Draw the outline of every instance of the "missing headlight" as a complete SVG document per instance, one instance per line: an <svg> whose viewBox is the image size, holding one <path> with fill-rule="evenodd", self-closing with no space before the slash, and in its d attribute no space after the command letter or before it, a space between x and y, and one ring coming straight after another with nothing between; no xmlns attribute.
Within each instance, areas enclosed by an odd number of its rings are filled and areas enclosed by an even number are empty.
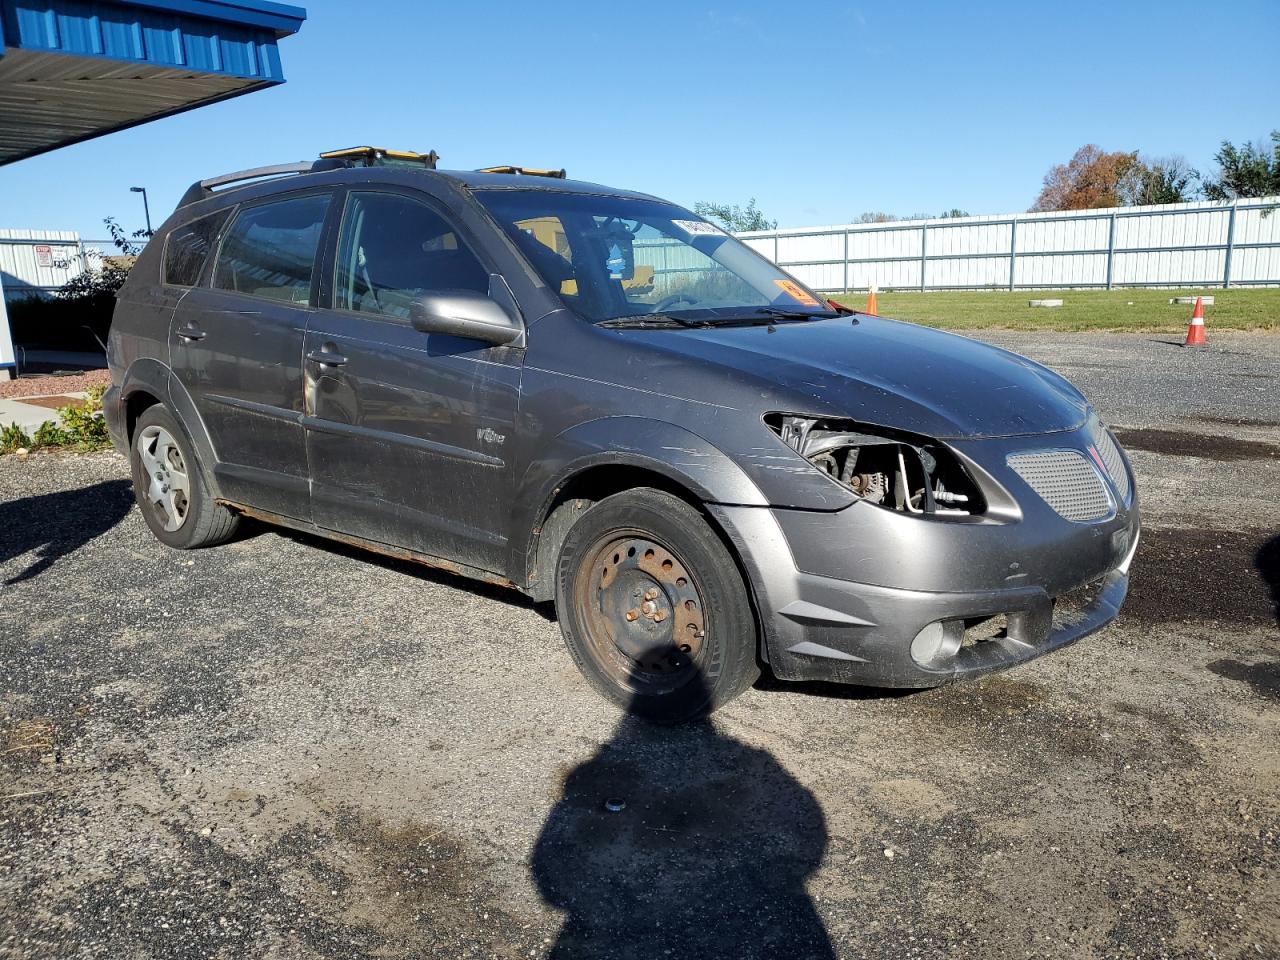
<svg viewBox="0 0 1280 960"><path fill-rule="evenodd" d="M869 502L908 513L940 515L974 515L985 509L979 490L945 446L929 439L876 427L866 427L852 422L784 414L769 414L764 421L789 446L823 472Z"/></svg>

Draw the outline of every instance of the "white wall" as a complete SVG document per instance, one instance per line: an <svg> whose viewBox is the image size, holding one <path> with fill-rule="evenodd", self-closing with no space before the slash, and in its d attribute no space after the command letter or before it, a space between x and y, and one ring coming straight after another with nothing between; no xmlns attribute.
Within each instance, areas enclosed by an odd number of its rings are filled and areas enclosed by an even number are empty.
<svg viewBox="0 0 1280 960"><path fill-rule="evenodd" d="M0 228L0 281L3 285L5 294L10 300L37 293L51 293L85 270L79 233L75 232ZM52 265L41 266L37 249L42 246L49 246Z"/></svg>

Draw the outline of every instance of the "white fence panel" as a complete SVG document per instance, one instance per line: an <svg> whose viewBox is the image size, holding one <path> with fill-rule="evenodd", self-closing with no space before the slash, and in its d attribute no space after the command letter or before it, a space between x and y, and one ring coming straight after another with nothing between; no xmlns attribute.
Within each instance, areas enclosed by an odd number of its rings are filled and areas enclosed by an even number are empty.
<svg viewBox="0 0 1280 960"><path fill-rule="evenodd" d="M1269 278L1280 276L1280 245L1268 247L1246 248L1235 251L1232 264L1232 285L1258 284L1267 283Z"/></svg>

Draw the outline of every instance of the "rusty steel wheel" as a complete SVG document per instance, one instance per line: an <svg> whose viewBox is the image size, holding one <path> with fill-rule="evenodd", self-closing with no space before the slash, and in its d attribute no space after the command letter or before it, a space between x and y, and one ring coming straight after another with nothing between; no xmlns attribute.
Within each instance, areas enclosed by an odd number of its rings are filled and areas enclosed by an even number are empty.
<svg viewBox="0 0 1280 960"><path fill-rule="evenodd" d="M587 638L599 663L624 687L642 683L654 692L674 690L696 675L705 636L704 601L695 580L674 550L634 529L621 536L600 540L592 551L590 560L580 566L574 584L574 602L588 631Z"/></svg>
<svg viewBox="0 0 1280 960"><path fill-rule="evenodd" d="M584 675L599 692L630 711L662 722L674 722L702 714L739 694L757 677L755 625L744 583L724 544L692 506L666 493L645 488L611 496L588 510L569 532L560 559L557 581L557 606L567 646Z"/></svg>

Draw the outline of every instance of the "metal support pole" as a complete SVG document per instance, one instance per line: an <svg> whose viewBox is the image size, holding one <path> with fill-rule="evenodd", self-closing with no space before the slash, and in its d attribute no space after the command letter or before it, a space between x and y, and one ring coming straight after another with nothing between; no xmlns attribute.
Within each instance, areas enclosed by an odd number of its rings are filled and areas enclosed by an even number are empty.
<svg viewBox="0 0 1280 960"><path fill-rule="evenodd" d="M1117 219L1114 213L1110 216L1109 225L1109 232L1108 247L1106 267L1106 289L1111 290L1113 286L1113 275L1115 243Z"/></svg>
<svg viewBox="0 0 1280 960"><path fill-rule="evenodd" d="M927 225L922 224L921 229L921 245L920 268L920 290L923 292L926 288L927 241Z"/></svg>
<svg viewBox="0 0 1280 960"><path fill-rule="evenodd" d="M1232 259L1233 255L1237 205L1233 200L1229 214L1223 278L1223 288L1227 289L1230 285Z"/></svg>
<svg viewBox="0 0 1280 960"><path fill-rule="evenodd" d="M774 253L773 257L773 261L775 265L778 263L779 255L778 236L775 234L773 238Z"/></svg>
<svg viewBox="0 0 1280 960"><path fill-rule="evenodd" d="M146 234L148 241L153 234L149 212L149 203L146 188L137 186L130 187L130 192L141 193L144 205L144 211L146 226Z"/></svg>
<svg viewBox="0 0 1280 960"><path fill-rule="evenodd" d="M849 232L846 230L843 235L843 289L846 294L850 291L849 281Z"/></svg>
<svg viewBox="0 0 1280 960"><path fill-rule="evenodd" d="M1011 221L1009 267L1009 271L1008 288L1009 292L1013 292L1015 288L1016 247L1017 233L1017 222L1016 218Z"/></svg>

